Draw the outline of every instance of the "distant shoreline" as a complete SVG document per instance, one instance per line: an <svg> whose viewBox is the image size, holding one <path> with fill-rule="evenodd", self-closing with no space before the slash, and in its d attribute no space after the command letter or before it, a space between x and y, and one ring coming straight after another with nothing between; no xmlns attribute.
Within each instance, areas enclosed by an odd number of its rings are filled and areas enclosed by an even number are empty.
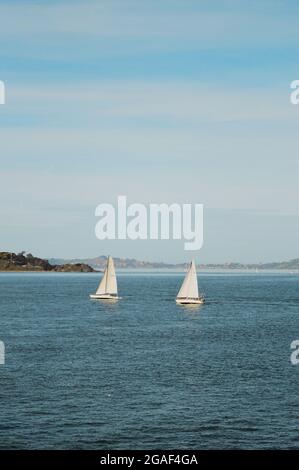
<svg viewBox="0 0 299 470"><path fill-rule="evenodd" d="M217 264L212 263L204 264L197 264L197 270L231 270L235 271L239 270L246 271L252 271L256 270L258 271L279 270L283 271L287 270L294 271L299 270L299 258L288 261L265 263L247 263L249 264L232 262ZM147 270L148 269L179 270L183 270L187 269L189 263L168 263L158 262L140 261L135 259L114 257L114 262L117 269ZM94 258L70 259L59 259L53 258L48 261L57 265L65 263L86 263L96 270L104 270L106 263L106 256L99 256ZM190 258L195 255L190 254Z"/></svg>
<svg viewBox="0 0 299 470"><path fill-rule="evenodd" d="M260 270L250 269L210 269L201 268L197 269L198 273L205 274L254 274L258 275L269 274L290 274L299 275L299 270L297 269L289 270L291 269L264 269ZM120 275L125 274L166 274L181 274L185 272L186 268L179 268L175 269L169 268L118 268L118 272ZM103 270L83 271L67 271L59 270L61 271L49 270L27 270L29 269L21 270L8 270L0 270L0 274L6 273L11 274L25 273L32 274L85 274L102 274Z"/></svg>
<svg viewBox="0 0 299 470"><path fill-rule="evenodd" d="M107 260L107 256L99 256L94 258L82 259L62 259L50 258L49 260L36 257L29 253L22 252L18 254L10 252L0 252L0 272L82 272L86 273L91 272L102 272L105 268ZM202 272L257 272L257 273L274 271L283 272L299 272L299 258L288 261L267 263L244 264L233 262L218 264L197 264L197 269ZM140 261L132 258L122 258L114 257L115 268L121 271L142 271L181 272L187 269L189 263L179 263L175 264L159 262Z"/></svg>
<svg viewBox="0 0 299 470"><path fill-rule="evenodd" d="M0 270L0 273L40 273L59 274L85 274L89 273L93 274L96 273L100 273L103 271L95 271L97 270L89 271L67 271L59 270L61 271L49 270L26 270L28 269L23 270L19 269L21 270L6 269L8 270Z"/></svg>

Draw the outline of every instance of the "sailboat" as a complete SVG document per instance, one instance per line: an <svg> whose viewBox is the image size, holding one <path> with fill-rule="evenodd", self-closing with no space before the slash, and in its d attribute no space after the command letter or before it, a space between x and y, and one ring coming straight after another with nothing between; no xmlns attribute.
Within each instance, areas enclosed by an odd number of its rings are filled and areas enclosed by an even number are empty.
<svg viewBox="0 0 299 470"><path fill-rule="evenodd" d="M110 255L107 260L107 263L103 277L95 294L91 294L90 297L91 299L114 300L118 300L119 298L118 296L116 276L113 259Z"/></svg>
<svg viewBox="0 0 299 470"><path fill-rule="evenodd" d="M199 295L197 277L195 264L193 260L192 261L186 274L185 278L179 291L176 298L176 302L180 304L203 304L205 301L203 295Z"/></svg>

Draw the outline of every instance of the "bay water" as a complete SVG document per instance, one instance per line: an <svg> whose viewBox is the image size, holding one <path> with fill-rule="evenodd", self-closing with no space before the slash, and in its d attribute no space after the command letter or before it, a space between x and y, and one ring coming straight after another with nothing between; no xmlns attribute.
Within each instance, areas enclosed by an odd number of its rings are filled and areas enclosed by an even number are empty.
<svg viewBox="0 0 299 470"><path fill-rule="evenodd" d="M118 279L120 302L112 303L89 300L89 294L95 292L100 278L99 274L41 273L0 273L0 338L5 344L5 365L0 365L0 449L248 449L299 448L299 366L290 364L291 342L299 337L299 275L288 273L200 273L199 280L207 299L206 305L192 307L176 305L174 300L183 278L183 273L120 273Z"/></svg>

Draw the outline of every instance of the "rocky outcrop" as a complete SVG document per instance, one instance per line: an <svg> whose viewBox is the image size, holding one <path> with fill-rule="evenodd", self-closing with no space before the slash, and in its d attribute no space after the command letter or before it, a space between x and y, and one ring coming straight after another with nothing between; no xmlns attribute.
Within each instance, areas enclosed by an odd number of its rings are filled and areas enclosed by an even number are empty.
<svg viewBox="0 0 299 470"><path fill-rule="evenodd" d="M90 266L84 263L77 263L73 264L69 263L67 264L59 265L55 265L52 270L58 272L95 272L93 268Z"/></svg>
<svg viewBox="0 0 299 470"><path fill-rule="evenodd" d="M52 265L46 260L36 257L29 253L26 256L24 252L18 254L7 252L0 252L0 271L39 271L43 272L45 271L49 272L53 271L58 272L94 272L94 269L88 265L84 263L77 263L73 264L69 263L61 265Z"/></svg>

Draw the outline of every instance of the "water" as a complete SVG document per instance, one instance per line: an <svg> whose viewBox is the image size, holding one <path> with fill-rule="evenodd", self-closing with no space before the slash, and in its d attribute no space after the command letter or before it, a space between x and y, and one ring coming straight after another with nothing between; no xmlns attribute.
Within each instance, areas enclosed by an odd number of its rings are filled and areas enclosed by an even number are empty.
<svg viewBox="0 0 299 470"><path fill-rule="evenodd" d="M0 366L0 448L9 449L159 449L299 448L299 367L290 364L290 342L299 337L299 276L290 274L216 275L201 275L201 284L208 299L206 305L190 308L176 305L173 300L182 280L181 274L146 275L142 274L124 274L119 276L119 288L123 301L113 304L90 301L87 295L95 290L99 277L95 274L56 274L2 273L0 277L0 339L6 344L6 366Z"/></svg>

